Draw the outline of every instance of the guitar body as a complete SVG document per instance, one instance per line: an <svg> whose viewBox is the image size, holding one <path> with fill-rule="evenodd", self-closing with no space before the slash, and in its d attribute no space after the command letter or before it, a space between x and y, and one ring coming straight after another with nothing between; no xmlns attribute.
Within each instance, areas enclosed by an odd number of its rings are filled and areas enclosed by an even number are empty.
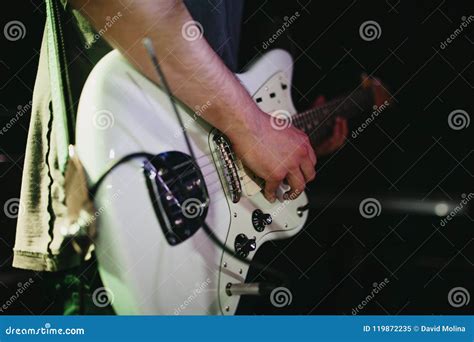
<svg viewBox="0 0 474 342"><path fill-rule="evenodd" d="M226 294L226 284L244 283L249 266L226 253L211 240L203 229L199 229L179 244L171 245L165 237L162 222L157 218L156 209L151 200L150 189L144 169L146 158L135 158L120 165L108 174L95 195L97 234L95 243L101 277L106 288L110 291L114 309L120 314L206 315L234 314L241 296ZM84 87L78 108L76 148L91 184L95 183L113 162L129 154L142 151L157 155L172 155L167 152L175 151L189 155L181 128L166 93L135 70L116 50L107 55L95 66ZM186 106L177 104L184 121L209 198L205 220L218 239L234 251L236 239L243 234L249 238L255 238L256 249L249 252L247 259L252 259L257 249L266 241L291 237L301 230L307 217L307 211L298 212L298 208L308 204L305 193L292 201L269 203L259 191L255 191L255 183L244 181L252 177L240 173L242 193L237 202L231 195L214 138L218 132L202 120ZM262 110L269 113L279 110L295 113L290 94L292 67L291 57L283 50L275 50L266 54L246 72L237 76ZM256 209L272 215L272 222L259 232L253 225L252 215ZM207 105L212 106L212 98Z"/></svg>

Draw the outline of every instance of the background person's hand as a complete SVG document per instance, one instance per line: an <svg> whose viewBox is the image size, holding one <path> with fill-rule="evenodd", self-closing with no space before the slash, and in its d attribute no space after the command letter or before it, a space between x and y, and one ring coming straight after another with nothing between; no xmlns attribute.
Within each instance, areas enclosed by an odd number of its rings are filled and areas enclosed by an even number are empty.
<svg viewBox="0 0 474 342"><path fill-rule="evenodd" d="M325 156L334 152L342 147L348 135L348 124L346 118L336 117L334 123L333 132L332 136L321 143L315 147L316 154L320 156ZM315 101L313 105L315 107L322 106L325 102L324 96L319 96Z"/></svg>
<svg viewBox="0 0 474 342"><path fill-rule="evenodd" d="M346 119L340 117L336 117L333 130L332 136L324 141L320 144L314 147L316 152L319 156L325 156L330 154L336 151L343 146L345 142L348 135L348 124Z"/></svg>

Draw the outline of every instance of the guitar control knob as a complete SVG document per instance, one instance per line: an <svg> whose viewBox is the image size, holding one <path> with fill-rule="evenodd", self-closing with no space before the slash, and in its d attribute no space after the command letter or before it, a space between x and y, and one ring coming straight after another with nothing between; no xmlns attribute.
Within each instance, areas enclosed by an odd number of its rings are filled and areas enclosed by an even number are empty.
<svg viewBox="0 0 474 342"><path fill-rule="evenodd" d="M252 222L253 226L258 232L262 232L265 228L268 225L272 223L272 216L263 212L259 209L257 209L253 211L252 216Z"/></svg>
<svg viewBox="0 0 474 342"><path fill-rule="evenodd" d="M254 238L249 238L244 234L238 234L236 238L234 243L234 247L236 252L238 256L245 258L249 255L250 252L255 250L256 248L256 239Z"/></svg>

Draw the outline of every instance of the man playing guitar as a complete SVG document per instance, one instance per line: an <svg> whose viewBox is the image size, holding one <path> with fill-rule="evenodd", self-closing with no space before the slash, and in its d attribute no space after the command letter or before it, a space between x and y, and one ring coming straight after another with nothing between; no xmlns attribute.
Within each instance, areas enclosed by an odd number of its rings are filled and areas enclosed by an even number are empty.
<svg viewBox="0 0 474 342"><path fill-rule="evenodd" d="M247 91L235 76L238 45L243 1L225 0L215 4L205 1L159 0L136 0L127 2L102 0L71 0L63 3L67 19L64 31L67 56L71 69L71 86L75 104L86 77L93 66L111 47L117 50L146 77L156 83L160 83L155 70L141 42L146 37L151 39L170 87L175 96L190 108L198 107L212 99L212 105L201 113L202 118L227 136L230 140L236 154L253 173L265 181L264 194L268 201L275 202L277 187L285 180L291 188L285 195L293 199L303 192L306 184L315 178L316 155L306 134L293 126L283 130L275 130L271 123L271 118L258 107ZM61 239L60 228L55 223L55 218L63 216L67 210L62 203L65 194L61 190L64 178L58 167L57 156L58 146L54 145L55 130L49 104L51 97L47 72L48 64L45 40L42 49L33 104L32 118L26 156L22 189L22 210L19 217L14 262L14 267L53 272L72 269L71 274L85 274L84 270L76 271L80 262L71 247ZM347 134L347 121L336 118L333 137L315 148L324 154L332 152L342 144ZM199 38L185 36L190 24L202 31ZM58 272L51 282L61 282L65 275ZM139 113L132 114L140 121ZM118 19L111 22L110 16ZM213 6L219 10L210 11Z"/></svg>

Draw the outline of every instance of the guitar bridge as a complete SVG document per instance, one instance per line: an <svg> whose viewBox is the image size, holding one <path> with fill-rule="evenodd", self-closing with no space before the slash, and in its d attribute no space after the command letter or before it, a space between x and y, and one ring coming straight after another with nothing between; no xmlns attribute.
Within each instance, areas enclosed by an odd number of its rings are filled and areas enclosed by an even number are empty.
<svg viewBox="0 0 474 342"><path fill-rule="evenodd" d="M242 188L239 177L238 168L238 161L232 150L230 143L224 135L217 133L213 138L216 147L216 151L219 157L219 161L222 168L227 187L227 189L233 203L236 203L240 200L242 192Z"/></svg>
<svg viewBox="0 0 474 342"><path fill-rule="evenodd" d="M217 147L216 152L227 186L228 193L230 194L233 203L237 203L243 194L248 197L250 197L260 193L263 188L263 180L258 177L249 169L236 157L228 140L223 134L217 132L212 139Z"/></svg>

